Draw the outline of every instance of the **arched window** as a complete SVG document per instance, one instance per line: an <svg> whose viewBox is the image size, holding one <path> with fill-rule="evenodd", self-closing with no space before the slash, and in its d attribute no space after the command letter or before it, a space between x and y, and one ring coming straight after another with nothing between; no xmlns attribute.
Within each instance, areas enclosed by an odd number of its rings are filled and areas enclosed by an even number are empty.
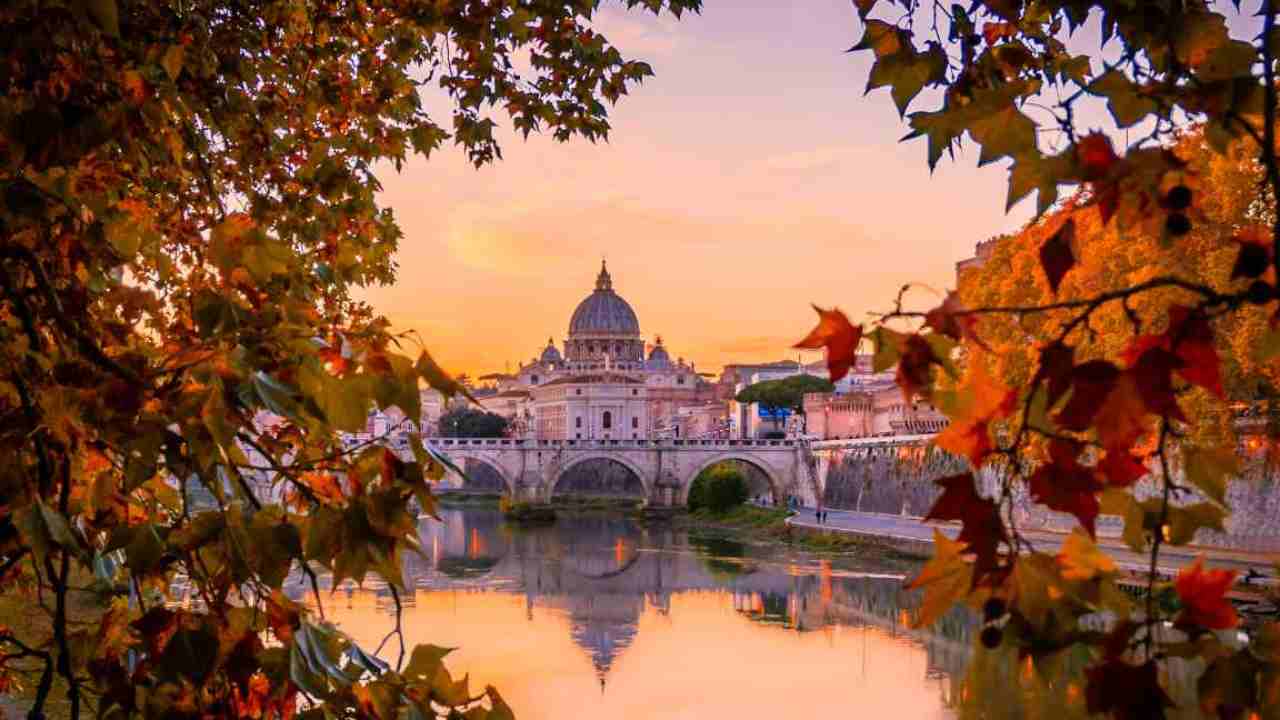
<svg viewBox="0 0 1280 720"><path fill-rule="evenodd" d="M604 411L602 418L602 425L603 429L610 429L612 425L612 417L610 411Z"/></svg>

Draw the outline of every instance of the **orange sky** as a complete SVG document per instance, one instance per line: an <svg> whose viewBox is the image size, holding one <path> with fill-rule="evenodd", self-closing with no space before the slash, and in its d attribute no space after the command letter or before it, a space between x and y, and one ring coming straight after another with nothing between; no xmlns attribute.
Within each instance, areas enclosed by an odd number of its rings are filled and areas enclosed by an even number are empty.
<svg viewBox="0 0 1280 720"><path fill-rule="evenodd" d="M503 162L475 171L455 149L409 162L400 173L384 169L382 201L395 210L406 236L399 253L399 283L363 294L398 329L416 329L447 368L478 374L531 358L551 336L562 342L572 309L591 289L601 256L607 256L617 290L634 306L647 340L660 333L673 353L712 371L727 362L777 360L813 323L809 302L840 306L857 319L870 310L887 309L899 285L912 280L943 289L952 283L954 262L970 255L975 242L1022 225L1032 210L1026 202L1005 215L1005 163L976 168L973 156L943 162L931 177L922 142L896 143L906 131L885 90L863 97L869 58L844 52L862 33L849 0L779 3L762 0L708 0L702 14L681 21L613 8L605 12L601 27L625 53L649 60L658 73L613 110L613 136L609 144L557 143L545 137L507 141Z"/></svg>

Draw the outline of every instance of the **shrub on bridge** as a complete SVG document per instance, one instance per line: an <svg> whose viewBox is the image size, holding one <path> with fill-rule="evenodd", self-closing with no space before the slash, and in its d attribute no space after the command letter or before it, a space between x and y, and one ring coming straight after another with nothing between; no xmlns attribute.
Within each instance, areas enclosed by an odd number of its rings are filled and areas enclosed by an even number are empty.
<svg viewBox="0 0 1280 720"><path fill-rule="evenodd" d="M745 475L736 468L724 466L715 466L700 473L695 479L691 487L688 502L689 510L694 511L705 509L717 513L722 513L742 504L748 499L750 491Z"/></svg>

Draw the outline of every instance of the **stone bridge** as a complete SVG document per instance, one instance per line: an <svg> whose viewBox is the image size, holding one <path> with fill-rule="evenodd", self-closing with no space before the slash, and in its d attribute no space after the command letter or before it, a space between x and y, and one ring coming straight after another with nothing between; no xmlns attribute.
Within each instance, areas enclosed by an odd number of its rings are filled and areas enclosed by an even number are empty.
<svg viewBox="0 0 1280 720"><path fill-rule="evenodd" d="M797 496L805 505L813 505L822 489L814 471L813 458L804 442L791 440L546 440L522 439L433 438L427 441L457 463L468 460L485 464L498 473L511 497L526 501L549 501L566 472L581 463L598 459L615 461L628 468L642 483L646 504L657 506L680 506L686 503L692 480L703 470L719 462L733 460L740 461L759 469L768 480L775 501L781 503L789 496Z"/></svg>

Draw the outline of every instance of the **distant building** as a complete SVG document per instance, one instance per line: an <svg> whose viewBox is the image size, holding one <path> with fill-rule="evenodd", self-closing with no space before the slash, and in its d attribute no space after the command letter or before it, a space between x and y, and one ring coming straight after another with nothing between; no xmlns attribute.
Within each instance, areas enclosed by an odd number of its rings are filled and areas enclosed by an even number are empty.
<svg viewBox="0 0 1280 720"><path fill-rule="evenodd" d="M992 255L1000 238L996 237L978 243L975 248L974 256L960 261L956 263L956 271L957 277L964 271L971 268L979 268L983 266L988 262Z"/></svg>
<svg viewBox="0 0 1280 720"><path fill-rule="evenodd" d="M805 435L812 439L832 439L898 435L924 434L938 432L946 426L948 420L927 401L917 400L909 403L896 383L892 372L876 373L855 371L850 373L848 385L834 393L812 393L805 396L804 405Z"/></svg>
<svg viewBox="0 0 1280 720"><path fill-rule="evenodd" d="M485 409L512 419L514 435L544 439L643 439L680 435L680 410L687 405L698 406L714 399L716 389L699 375L692 363L672 358L659 335L647 352L635 310L614 290L611 276L603 262L593 292L580 302L570 318L568 333L562 351L551 338L539 354L510 374L485 375L482 379L492 383L492 392L478 399Z"/></svg>

